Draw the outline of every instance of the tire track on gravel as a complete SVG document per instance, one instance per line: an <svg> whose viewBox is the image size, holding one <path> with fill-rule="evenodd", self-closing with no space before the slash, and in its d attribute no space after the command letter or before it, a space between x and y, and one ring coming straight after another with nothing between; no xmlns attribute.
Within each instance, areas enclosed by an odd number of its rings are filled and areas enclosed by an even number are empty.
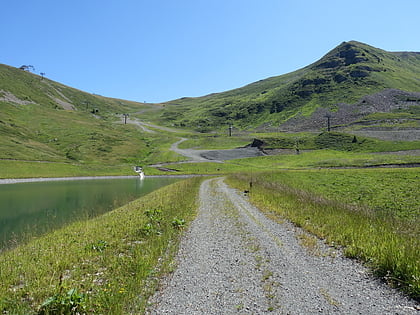
<svg viewBox="0 0 420 315"><path fill-rule="evenodd" d="M287 222L279 224L267 218L256 208L251 205L244 196L226 185L221 178L205 180L200 188L200 206L198 215L183 239L177 260L179 266L170 277L164 280L161 290L149 301L152 305L148 314L259 314L264 313L289 314L417 314L418 304L406 298L371 276L365 268L354 261L342 257L340 253L320 243L321 252L316 255L311 254L299 244L297 235L304 232Z"/></svg>

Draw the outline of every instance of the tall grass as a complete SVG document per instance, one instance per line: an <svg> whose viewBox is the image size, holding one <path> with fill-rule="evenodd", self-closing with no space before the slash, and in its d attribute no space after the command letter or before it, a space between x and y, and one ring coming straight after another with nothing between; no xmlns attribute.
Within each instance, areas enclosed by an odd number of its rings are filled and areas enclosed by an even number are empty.
<svg viewBox="0 0 420 315"><path fill-rule="evenodd" d="M331 244L337 246L343 246L345 255L361 260L371 267L377 275L403 290L416 299L420 300L420 259L419 218L403 219L370 209L361 205L350 205L343 200L331 198L327 199L321 194L304 190L300 186L290 187L287 182L281 182L278 177L265 173L254 173L252 177L248 174L242 174L230 176L229 183L241 189L249 189L249 184L252 180L252 189L250 195L251 201L263 210L288 219L305 229L321 238L325 239Z"/></svg>
<svg viewBox="0 0 420 315"><path fill-rule="evenodd" d="M9 314L37 314L42 303L53 297L59 297L72 288L83 296L83 308L87 313L114 314L141 313L145 308L147 299L154 291L156 284L156 278L170 268L171 258L177 247L180 231L195 215L197 194L201 178L191 178L160 189L123 207L91 220L81 221L67 227L33 240L26 244L1 254L0 259L0 309Z"/></svg>

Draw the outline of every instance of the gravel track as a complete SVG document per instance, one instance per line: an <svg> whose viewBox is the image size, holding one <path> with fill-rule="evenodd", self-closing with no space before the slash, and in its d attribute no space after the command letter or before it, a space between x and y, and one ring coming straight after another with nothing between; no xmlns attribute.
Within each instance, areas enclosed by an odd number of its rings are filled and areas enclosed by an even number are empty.
<svg viewBox="0 0 420 315"><path fill-rule="evenodd" d="M206 162L210 161L206 158L201 156L201 153L206 152L206 150L185 149L181 149L177 146L181 143L187 140L189 140L185 138L181 138L180 140L172 144L170 150L175 152L188 158L193 162Z"/></svg>
<svg viewBox="0 0 420 315"><path fill-rule="evenodd" d="M242 158L262 156L266 155L256 147L248 147L232 149L222 150L207 150L185 149L181 149L177 146L181 143L187 140L186 138L182 138L173 144L170 149L171 150L190 159L189 163L190 162L217 162L221 163L226 160L237 159Z"/></svg>
<svg viewBox="0 0 420 315"><path fill-rule="evenodd" d="M370 275L368 270L353 260L346 259L337 251L320 242L313 253L299 243L299 238L304 232L287 222L277 223L267 218L257 209L249 204L246 197L224 184L223 178L205 180L200 189L200 206L198 215L183 239L177 259L178 267L169 277L163 280L161 289L150 300L149 314L260 314L264 313L283 314L418 314L419 304L406 298Z"/></svg>

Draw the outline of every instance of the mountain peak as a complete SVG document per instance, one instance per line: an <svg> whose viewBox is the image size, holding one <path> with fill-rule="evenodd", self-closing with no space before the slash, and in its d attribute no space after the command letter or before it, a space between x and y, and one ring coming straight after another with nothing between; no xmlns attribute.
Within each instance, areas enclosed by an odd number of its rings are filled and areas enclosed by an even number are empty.
<svg viewBox="0 0 420 315"><path fill-rule="evenodd" d="M368 45L355 41L351 41L349 42L344 42L332 50L328 53L315 64L317 69L327 68L337 68L343 66L347 66L355 64L369 61L371 56L369 56L371 51ZM373 47L370 48L374 49Z"/></svg>

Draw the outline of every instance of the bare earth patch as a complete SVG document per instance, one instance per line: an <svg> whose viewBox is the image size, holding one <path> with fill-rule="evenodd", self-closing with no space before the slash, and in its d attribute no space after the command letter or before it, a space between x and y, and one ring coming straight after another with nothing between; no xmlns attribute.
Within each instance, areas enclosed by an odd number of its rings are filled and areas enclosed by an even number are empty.
<svg viewBox="0 0 420 315"><path fill-rule="evenodd" d="M33 104L35 103L31 101L22 100L18 98L13 94L7 91L1 90L0 89L0 101L3 101L12 103L20 105L24 105ZM3 96L1 96L2 93Z"/></svg>

